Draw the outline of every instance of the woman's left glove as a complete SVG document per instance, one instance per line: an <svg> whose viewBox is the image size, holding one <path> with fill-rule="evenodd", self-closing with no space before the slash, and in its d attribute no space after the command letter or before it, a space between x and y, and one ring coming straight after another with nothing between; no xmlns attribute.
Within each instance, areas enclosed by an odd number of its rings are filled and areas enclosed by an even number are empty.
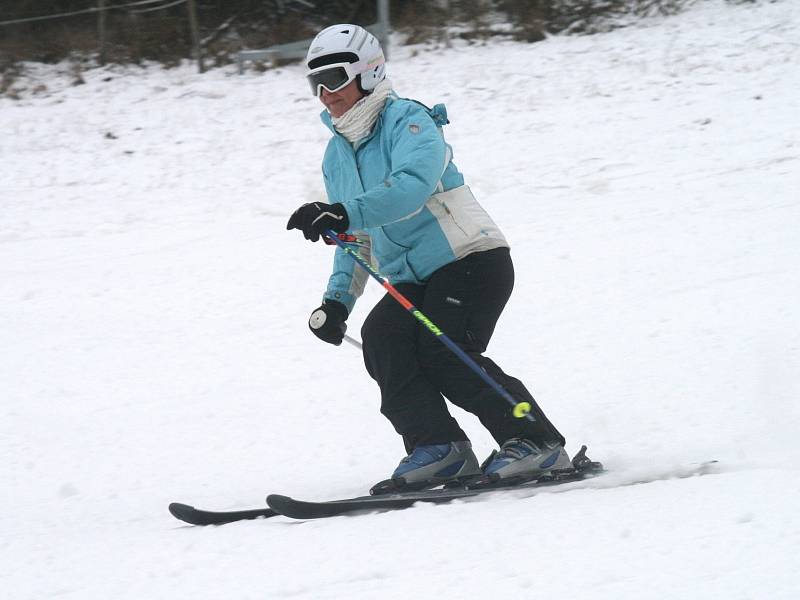
<svg viewBox="0 0 800 600"><path fill-rule="evenodd" d="M335 300L326 299L320 307L313 311L309 319L309 327L314 334L320 339L326 342L337 346L341 345L347 327L345 322L348 317L348 311L345 305Z"/></svg>
<svg viewBox="0 0 800 600"><path fill-rule="evenodd" d="M296 229L302 230L305 238L313 242L318 241L321 234L330 229L338 233L344 233L349 228L349 218L345 209L341 203L329 204L318 202L313 202L301 206L292 214L286 226L287 230Z"/></svg>

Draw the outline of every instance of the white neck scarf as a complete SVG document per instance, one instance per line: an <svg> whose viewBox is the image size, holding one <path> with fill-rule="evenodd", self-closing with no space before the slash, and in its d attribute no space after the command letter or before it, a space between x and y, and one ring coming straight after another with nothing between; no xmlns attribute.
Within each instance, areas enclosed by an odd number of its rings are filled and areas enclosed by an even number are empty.
<svg viewBox="0 0 800 600"><path fill-rule="evenodd" d="M360 140L369 135L380 113L383 109L387 98L392 92L392 84L388 79L384 79L374 89L371 94L367 95L354 104L349 110L340 117L331 119L335 129L347 139L350 143L355 145Z"/></svg>

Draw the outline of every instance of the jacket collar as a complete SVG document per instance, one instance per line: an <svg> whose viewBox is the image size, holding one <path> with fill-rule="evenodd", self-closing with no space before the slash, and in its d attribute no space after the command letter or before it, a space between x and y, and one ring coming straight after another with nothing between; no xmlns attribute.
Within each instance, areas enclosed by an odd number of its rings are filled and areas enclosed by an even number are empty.
<svg viewBox="0 0 800 600"><path fill-rule="evenodd" d="M323 110L320 114L320 119L326 126L334 135L340 135L335 129L333 125L331 116L327 109L323 109Z"/></svg>

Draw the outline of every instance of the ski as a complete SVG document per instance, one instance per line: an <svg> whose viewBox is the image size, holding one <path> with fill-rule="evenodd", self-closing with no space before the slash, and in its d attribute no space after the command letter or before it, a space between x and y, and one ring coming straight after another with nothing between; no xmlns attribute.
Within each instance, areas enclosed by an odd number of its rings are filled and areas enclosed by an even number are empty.
<svg viewBox="0 0 800 600"><path fill-rule="evenodd" d="M590 469L570 471L554 476L550 476L515 484L486 485L474 488L438 489L414 492L403 492L318 502L301 500L273 493L266 498L271 509L287 517L298 519L314 519L345 515L354 515L406 509L418 503L431 503L444 504L459 500L469 500L479 496L513 492L529 492L521 496L526 498L535 495L541 488L550 487L553 492L563 490L553 489L560 485L592 479L606 473L598 463L591 463L596 466ZM564 492L577 489L606 489L640 485L660 481L688 478L719 473L718 461L712 460L675 469L643 475L635 475L629 478L603 478L590 484L565 487Z"/></svg>
<svg viewBox="0 0 800 600"><path fill-rule="evenodd" d="M221 525L244 520L251 520L261 518L269 518L279 514L273 510L267 508L263 508L234 511L209 511L196 508L192 506L180 503L171 503L168 508L170 513L176 518L187 523L200 526L215 525Z"/></svg>
<svg viewBox="0 0 800 600"><path fill-rule="evenodd" d="M267 501L271 508L251 509L236 511L210 511L201 509L182 503L171 503L168 508L170 513L176 518L192 525L202 526L227 524L239 521L273 517L279 515L305 519L325 517L365 510L362 506L365 500L370 502L366 510L376 511L381 510L405 508L419 501L434 502L449 502L457 498L473 496L484 492L517 489L528 487L533 483L539 486L583 479L586 475L581 477L561 478L548 481L534 481L522 484L498 485L472 489L465 488L428 490L358 497L347 500L314 503L301 501L275 494L269 495ZM315 505L313 509L298 508L306 505ZM314 514L317 516L301 516L306 514ZM309 510L313 512L299 512Z"/></svg>
<svg viewBox="0 0 800 600"><path fill-rule="evenodd" d="M536 489L573 482L595 477L603 473L604 469L600 463L590 461L585 454L587 446L583 446L580 451L573 460L573 468L522 481L518 480L511 481L482 479L462 487L391 493L317 502L300 500L278 494L270 494L267 498L267 503L271 509L287 517L298 519L316 519L358 513L380 512L408 508L419 502L441 504L491 493Z"/></svg>
<svg viewBox="0 0 800 600"><path fill-rule="evenodd" d="M305 501L278 494L270 494L267 498L268 508L262 508L233 511L209 511L178 503L170 503L169 510L174 517L189 524L201 526L226 524L240 521L274 517L280 515L297 519L315 519L343 515L381 512L408 508L419 502L442 504L483 495L517 491L528 492L524 497L536 494L541 488L552 487L596 478L606 472L600 463L590 461L585 455L586 449L585 445L573 460L574 468L527 480L506 480L494 481L485 478L466 483L459 487L431 489L416 491L402 491L328 501ZM563 491L588 487L602 489L630 486L666 480L687 478L720 472L717 461L712 460L682 467L628 477L604 478L592 484L566 487Z"/></svg>
<svg viewBox="0 0 800 600"><path fill-rule="evenodd" d="M597 476L600 472L593 473L575 473L554 478L540 479L513 485L488 485L484 487L455 489L441 489L385 494L374 496L364 496L347 499L317 502L305 501L278 494L270 494L267 498L267 503L271 509L285 516L298 519L308 519L323 518L355 513L383 512L389 510L398 510L408 508L419 502L430 503L448 503L456 500L472 498L480 495L524 490L563 484Z"/></svg>
<svg viewBox="0 0 800 600"><path fill-rule="evenodd" d="M487 486L495 490L501 488L520 487L520 480L507 481L500 483L484 479L474 483L475 489L468 490L464 487L449 489L430 490L418 492L405 491L377 496L368 496L335 503L336 512L326 511L332 514L324 514L320 516L332 516L362 509L357 507L346 509L343 503L366 500L385 501L381 504L392 504L391 508L403 508L417 502L420 494L427 496L437 494L436 498L424 501L435 502L449 501L455 498L446 497L444 493L458 493L470 496L482 492L481 486ZM274 507L233 511L211 511L200 509L183 503L171 503L168 508L170 513L176 518L187 523L200 526L221 525L240 521L274 517L280 514L288 515L283 510L277 511ZM587 446L583 446L573 460L573 468L566 471L534 480L542 485L545 479L558 483L585 477L591 472L602 472L602 466L589 460L585 454ZM285 506L287 502L281 504L280 499L293 502L299 502L281 495L269 495L277 505ZM529 484L531 480L522 480ZM377 505L370 506L375 509Z"/></svg>

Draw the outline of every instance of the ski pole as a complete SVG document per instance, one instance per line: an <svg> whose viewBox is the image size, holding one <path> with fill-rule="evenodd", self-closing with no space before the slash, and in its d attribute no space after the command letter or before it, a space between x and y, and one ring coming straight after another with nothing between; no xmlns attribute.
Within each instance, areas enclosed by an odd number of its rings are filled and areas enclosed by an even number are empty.
<svg viewBox="0 0 800 600"><path fill-rule="evenodd" d="M332 230L327 230L323 233L381 284L394 299L409 312L430 332L449 349L486 383L512 406L512 415L517 418L527 418L533 421L534 419L530 412L532 408L529 402L518 402L467 354L404 296L382 275L376 270L361 256L351 248Z"/></svg>
<svg viewBox="0 0 800 600"><path fill-rule="evenodd" d="M353 346L359 349L362 349L362 344L355 339L345 334L343 337L344 340Z"/></svg>

